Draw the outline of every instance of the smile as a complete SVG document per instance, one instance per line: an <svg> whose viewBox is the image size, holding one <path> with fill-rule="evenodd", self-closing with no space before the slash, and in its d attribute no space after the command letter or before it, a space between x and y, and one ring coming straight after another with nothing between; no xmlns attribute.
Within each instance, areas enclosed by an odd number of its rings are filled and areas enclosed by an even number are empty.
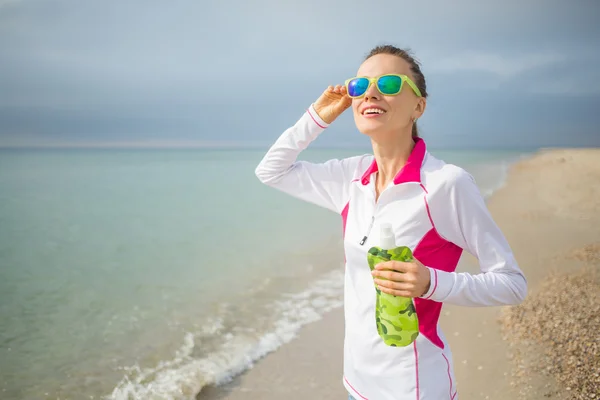
<svg viewBox="0 0 600 400"><path fill-rule="evenodd" d="M385 113L386 111L380 108L374 107L369 107L371 108L366 108L362 113L363 116L373 116L373 117L381 115Z"/></svg>

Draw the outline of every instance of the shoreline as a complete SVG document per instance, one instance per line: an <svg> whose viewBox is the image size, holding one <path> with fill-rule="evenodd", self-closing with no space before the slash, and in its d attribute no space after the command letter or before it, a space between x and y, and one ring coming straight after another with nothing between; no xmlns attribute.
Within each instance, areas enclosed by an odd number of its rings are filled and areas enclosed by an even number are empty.
<svg viewBox="0 0 600 400"><path fill-rule="evenodd" d="M600 149L543 148L533 153L528 153L509 166L505 181L486 201L494 218L506 236L528 281L529 289L528 301L548 276L552 265L552 270L561 269L563 273L574 273L584 265L575 262L568 268L562 267L564 255L600 241L600 233L596 227L600 222L599 194L586 180L600 176ZM321 319L302 327L296 338L254 363L253 367L222 386L205 388L195 398L206 400L269 399L299 399L307 397L323 399L343 398L347 395L342 382L343 309L338 308L324 315ZM469 308L445 305L440 318L440 326L448 340L454 356L454 365L459 395L464 399L476 398L503 399L510 393L512 398L537 399L545 389L559 398L564 391L551 376L532 372L526 380L516 379L515 374L522 374L518 367L510 332L503 331L501 324L506 307L482 308ZM476 260L465 251L457 271L478 272ZM525 391L524 386L534 388Z"/></svg>

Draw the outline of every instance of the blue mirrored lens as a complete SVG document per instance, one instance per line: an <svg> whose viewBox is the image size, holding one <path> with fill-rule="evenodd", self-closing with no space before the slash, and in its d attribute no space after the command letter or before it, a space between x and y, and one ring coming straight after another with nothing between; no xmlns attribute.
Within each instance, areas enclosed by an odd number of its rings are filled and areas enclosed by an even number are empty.
<svg viewBox="0 0 600 400"><path fill-rule="evenodd" d="M366 91L369 85L369 80L365 78L355 78L350 81L348 85L348 95L351 97L355 97L363 95Z"/></svg>

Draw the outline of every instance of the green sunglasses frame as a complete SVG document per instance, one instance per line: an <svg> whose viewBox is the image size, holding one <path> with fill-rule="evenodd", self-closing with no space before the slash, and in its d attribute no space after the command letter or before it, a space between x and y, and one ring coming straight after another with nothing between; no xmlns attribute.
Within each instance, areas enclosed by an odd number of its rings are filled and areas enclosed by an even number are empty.
<svg viewBox="0 0 600 400"><path fill-rule="evenodd" d="M362 95L358 96L348 96L352 98L360 98L364 96L371 85L374 83L380 93L386 96L395 96L401 93L403 87L404 81L410 86L413 91L418 97L422 97L421 93L416 85L407 75L393 74L386 74L371 78L364 76L358 76L350 78L345 81L345 85L348 94L349 93L349 89L348 86L351 81L355 79L362 78L369 80L369 84ZM397 93L393 94L387 94L382 92L376 82L381 78L386 76L391 76L400 77L401 81L400 87Z"/></svg>

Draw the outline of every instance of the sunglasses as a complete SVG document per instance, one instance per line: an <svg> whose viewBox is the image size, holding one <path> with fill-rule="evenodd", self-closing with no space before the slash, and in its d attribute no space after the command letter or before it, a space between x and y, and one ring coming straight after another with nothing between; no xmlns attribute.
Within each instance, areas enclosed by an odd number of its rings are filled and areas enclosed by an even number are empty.
<svg viewBox="0 0 600 400"><path fill-rule="evenodd" d="M366 92L372 83L376 83L376 86L380 93L390 96L397 95L401 92L404 82L407 83L418 97L422 97L421 92L412 80L407 75L387 74L381 76L372 78L364 77L356 77L346 80L345 84L348 96L352 98L359 98L365 95Z"/></svg>

